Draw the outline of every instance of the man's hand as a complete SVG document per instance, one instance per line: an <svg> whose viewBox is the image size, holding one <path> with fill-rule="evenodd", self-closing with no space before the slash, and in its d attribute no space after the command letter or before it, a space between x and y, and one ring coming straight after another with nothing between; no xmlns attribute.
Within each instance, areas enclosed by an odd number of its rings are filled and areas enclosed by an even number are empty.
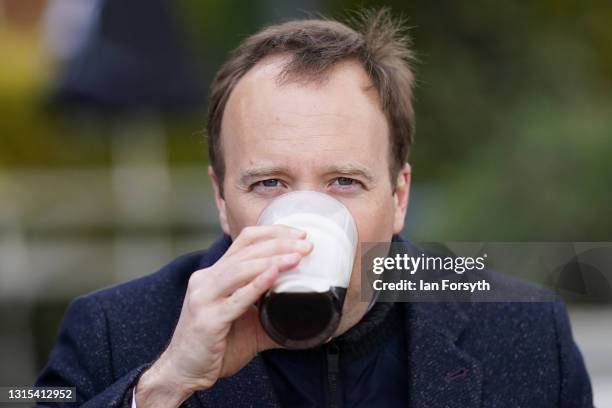
<svg viewBox="0 0 612 408"><path fill-rule="evenodd" d="M271 287L279 273L294 268L312 249L312 243L306 240L306 232L281 225L245 227L226 252L213 266L194 272L190 277L179 320L169 346L155 363L141 376L136 389L136 401L138 408L154 406L178 406L195 391L209 388L220 378L234 374L250 361L257 352L279 346L268 337L260 324L255 303L262 294Z"/></svg>

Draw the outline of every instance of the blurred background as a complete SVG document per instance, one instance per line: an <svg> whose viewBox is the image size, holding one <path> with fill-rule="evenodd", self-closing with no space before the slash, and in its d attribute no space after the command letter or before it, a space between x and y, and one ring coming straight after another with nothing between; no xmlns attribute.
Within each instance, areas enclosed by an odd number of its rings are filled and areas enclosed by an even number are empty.
<svg viewBox="0 0 612 408"><path fill-rule="evenodd" d="M338 17L359 6L389 6L406 17L418 56L416 100L417 140L412 157L413 185L405 235L413 240L452 241L612 241L612 4L606 0L476 1L430 1L266 0L245 2L236 0L0 0L0 385L30 385L47 358L67 303L80 294L150 273L181 253L206 248L220 232L208 177L204 122L208 84L228 53L241 39L265 25L317 13ZM612 406L612 305L608 302L569 304L575 338L581 347L594 382L596 406Z"/></svg>

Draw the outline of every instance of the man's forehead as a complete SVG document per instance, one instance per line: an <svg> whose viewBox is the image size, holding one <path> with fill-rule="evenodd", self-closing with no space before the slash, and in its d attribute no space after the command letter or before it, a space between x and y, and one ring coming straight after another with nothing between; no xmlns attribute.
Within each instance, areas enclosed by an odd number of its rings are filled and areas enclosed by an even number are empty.
<svg viewBox="0 0 612 408"><path fill-rule="evenodd" d="M245 169L244 164L266 161L276 166L284 165L283 160L290 160L290 164L307 167L331 165L347 167L372 167L372 156L378 161L386 159L389 145L387 118L380 108L377 100L373 100L361 87L365 73L353 72L349 68L340 75L330 76L326 82L314 85L295 83L277 84L275 77L280 73L285 62L282 58L271 58L264 61L238 83L227 103L222 128L223 151L229 167ZM339 158L343 158L348 163L343 163Z"/></svg>

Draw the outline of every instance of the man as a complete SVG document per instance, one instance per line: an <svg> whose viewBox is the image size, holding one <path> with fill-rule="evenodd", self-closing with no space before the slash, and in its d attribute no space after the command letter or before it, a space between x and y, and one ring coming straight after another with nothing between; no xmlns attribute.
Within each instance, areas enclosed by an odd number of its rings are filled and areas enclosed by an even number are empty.
<svg viewBox="0 0 612 408"><path fill-rule="evenodd" d="M314 20L294 21L268 28L246 39L221 69L212 85L208 122L210 171L223 237L206 251L182 256L152 275L77 298L67 310L59 338L36 385L76 387L82 407L136 406L151 407L287 406L417 406L474 407L478 406L575 407L591 406L590 384L579 352L574 344L564 308L560 303L465 304L453 303L392 304L360 302L359 252L356 257L340 325L332 342L309 350L281 350L263 331L253 304L273 283L278 275L298 264L313 248L304 232L284 226L254 226L262 209L274 198L288 191L315 190L330 194L345 204L355 218L360 242L400 241L408 200L411 170L406 161L413 136L411 51L398 23L386 11L365 14L354 30L336 21Z"/></svg>

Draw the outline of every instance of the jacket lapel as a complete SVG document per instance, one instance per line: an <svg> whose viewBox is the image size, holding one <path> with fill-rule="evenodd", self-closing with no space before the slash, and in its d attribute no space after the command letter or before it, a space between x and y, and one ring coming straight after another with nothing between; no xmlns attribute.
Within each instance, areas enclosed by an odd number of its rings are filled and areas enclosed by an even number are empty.
<svg viewBox="0 0 612 408"><path fill-rule="evenodd" d="M464 351L457 344L460 334L469 320L457 303L404 303L406 314L405 326L408 342L410 381L409 388L410 406L417 407L478 407L481 403L482 369L479 361Z"/></svg>

